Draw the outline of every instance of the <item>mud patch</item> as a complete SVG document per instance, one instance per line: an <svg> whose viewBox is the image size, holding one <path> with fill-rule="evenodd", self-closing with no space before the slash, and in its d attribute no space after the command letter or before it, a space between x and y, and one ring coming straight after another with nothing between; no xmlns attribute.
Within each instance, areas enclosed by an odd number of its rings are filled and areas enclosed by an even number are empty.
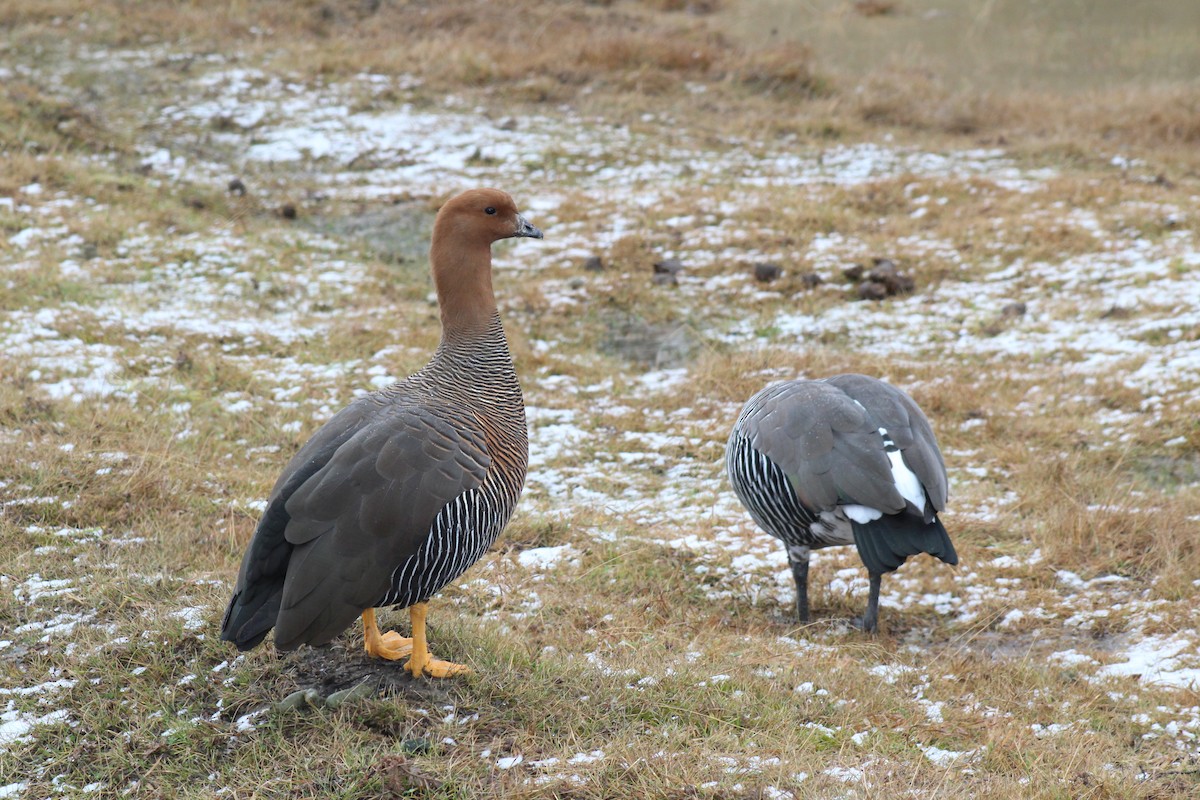
<svg viewBox="0 0 1200 800"><path fill-rule="evenodd" d="M600 343L599 349L604 354L617 356L639 366L666 369L684 366L693 359L700 347L700 338L690 324L652 324L634 315L622 312L609 316L605 321L607 330Z"/></svg>
<svg viewBox="0 0 1200 800"><path fill-rule="evenodd" d="M399 698L412 703L452 703L456 701L454 679L440 680L427 678L415 679L402 667L406 660L391 662L369 657L358 647L337 642L325 647L306 647L285 656L280 668L281 675L293 682L294 686L286 692L312 688L325 698L332 693L353 687L368 679L375 687L374 698Z"/></svg>
<svg viewBox="0 0 1200 800"><path fill-rule="evenodd" d="M412 268L414 274L424 275L427 269L426 260L433 217L427 203L407 201L388 205L364 204L345 214L325 214L311 217L308 222L311 229L325 235L359 243L381 260Z"/></svg>
<svg viewBox="0 0 1200 800"><path fill-rule="evenodd" d="M1173 489L1200 484L1200 454L1182 454L1177 456L1173 455L1150 455L1134 463L1134 471L1155 488Z"/></svg>

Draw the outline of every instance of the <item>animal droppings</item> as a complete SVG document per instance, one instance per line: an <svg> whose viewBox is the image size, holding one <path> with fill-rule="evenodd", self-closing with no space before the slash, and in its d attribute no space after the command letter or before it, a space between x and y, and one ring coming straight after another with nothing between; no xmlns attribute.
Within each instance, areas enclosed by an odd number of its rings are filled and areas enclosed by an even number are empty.
<svg viewBox="0 0 1200 800"><path fill-rule="evenodd" d="M780 277L782 273L782 267L776 263L766 262L758 262L753 265L753 273L755 280L764 283L768 283L774 281Z"/></svg>
<svg viewBox="0 0 1200 800"><path fill-rule="evenodd" d="M895 264L892 260L884 258L876 258L872 269L867 275L868 280L882 284L886 289L888 295L906 294L912 292L915 287L915 281L907 274L899 272Z"/></svg>
<svg viewBox="0 0 1200 800"><path fill-rule="evenodd" d="M885 299L889 294L886 286L880 282L872 281L864 281L857 287L857 294L859 298L863 300L878 301Z"/></svg>
<svg viewBox="0 0 1200 800"><path fill-rule="evenodd" d="M678 274L683 270L683 264L677 259L671 258L653 263L653 271L652 280L655 285L666 286L673 286L678 284Z"/></svg>

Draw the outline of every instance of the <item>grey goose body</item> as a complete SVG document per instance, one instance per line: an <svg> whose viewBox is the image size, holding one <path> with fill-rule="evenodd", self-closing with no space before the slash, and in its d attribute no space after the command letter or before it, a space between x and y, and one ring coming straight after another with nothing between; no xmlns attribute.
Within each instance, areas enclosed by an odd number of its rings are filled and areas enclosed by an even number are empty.
<svg viewBox="0 0 1200 800"><path fill-rule="evenodd" d="M472 190L446 203L435 222L431 259L442 315L442 340L430 363L407 379L354 401L323 425L289 462L276 482L248 548L222 625L222 637L244 650L258 645L273 628L277 649L326 644L363 616L367 653L391 659L413 654L407 666L414 673L441 677L463 670L459 665L436 661L427 652L424 627L426 601L476 562L494 542L512 514L524 483L528 459L527 426L519 382L491 289L490 244L498 238L542 235L519 215L508 195L494 190ZM373 609L390 605L411 608L413 639L378 632Z"/></svg>
<svg viewBox="0 0 1200 800"><path fill-rule="evenodd" d="M870 595L862 627L871 632L877 628L880 576L898 568L910 556L925 552L954 565L958 556L938 516L947 502L947 481L944 463L932 429L918 406L907 394L886 383L863 375L847 374L820 380L796 380L766 387L751 397L740 413L726 447L726 469L734 491L759 527L784 543L797 587L797 611L801 621L808 621L807 575L811 550L831 546L855 544L870 577Z"/></svg>

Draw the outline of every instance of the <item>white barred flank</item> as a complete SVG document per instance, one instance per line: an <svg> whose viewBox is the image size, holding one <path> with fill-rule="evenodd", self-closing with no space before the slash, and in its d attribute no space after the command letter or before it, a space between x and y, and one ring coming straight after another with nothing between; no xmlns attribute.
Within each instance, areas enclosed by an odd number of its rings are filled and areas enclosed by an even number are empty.
<svg viewBox="0 0 1200 800"><path fill-rule="evenodd" d="M374 606L379 607L397 604L404 607L427 600L462 574L484 555L507 523L515 507L515 496L506 503L496 490L496 484L486 485L481 488L464 493L449 504L439 513L424 544L418 552L399 565L392 575L390 591Z"/></svg>
<svg viewBox="0 0 1200 800"><path fill-rule="evenodd" d="M461 401L465 407L487 406L489 415L475 415L487 435L491 463L482 485L457 497L440 510L419 550L396 567L391 576L391 588L375 606L399 605L404 607L427 600L466 571L486 553L510 519L524 484L527 459L527 434L522 397L499 317L495 317L486 335L471 347L457 346L452 353L443 348L427 368L413 377L413 382L437 397ZM410 383L405 390L410 393L414 387Z"/></svg>
<svg viewBox="0 0 1200 800"><path fill-rule="evenodd" d="M853 543L852 531L844 515L837 512L812 513L802 505L784 471L753 446L749 439L740 432L740 417L726 449L726 468L734 491L760 528L790 547L819 548Z"/></svg>

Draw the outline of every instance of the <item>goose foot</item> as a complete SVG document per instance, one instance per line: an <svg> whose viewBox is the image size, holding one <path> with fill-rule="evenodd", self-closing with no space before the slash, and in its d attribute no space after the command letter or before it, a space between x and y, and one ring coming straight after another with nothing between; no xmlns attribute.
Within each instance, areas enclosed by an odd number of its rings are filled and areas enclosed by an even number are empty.
<svg viewBox="0 0 1200 800"><path fill-rule="evenodd" d="M391 660L398 660L410 654L413 649L413 640L393 631L385 633L380 632L376 622L374 609L367 609L362 615L364 627L364 649L369 656Z"/></svg>
<svg viewBox="0 0 1200 800"><path fill-rule="evenodd" d="M409 608L412 625L412 654L405 667L414 678L424 676L436 678L448 678L470 673L470 668L461 664L435 659L429 651L426 636L426 625L427 603L422 602L413 605Z"/></svg>

